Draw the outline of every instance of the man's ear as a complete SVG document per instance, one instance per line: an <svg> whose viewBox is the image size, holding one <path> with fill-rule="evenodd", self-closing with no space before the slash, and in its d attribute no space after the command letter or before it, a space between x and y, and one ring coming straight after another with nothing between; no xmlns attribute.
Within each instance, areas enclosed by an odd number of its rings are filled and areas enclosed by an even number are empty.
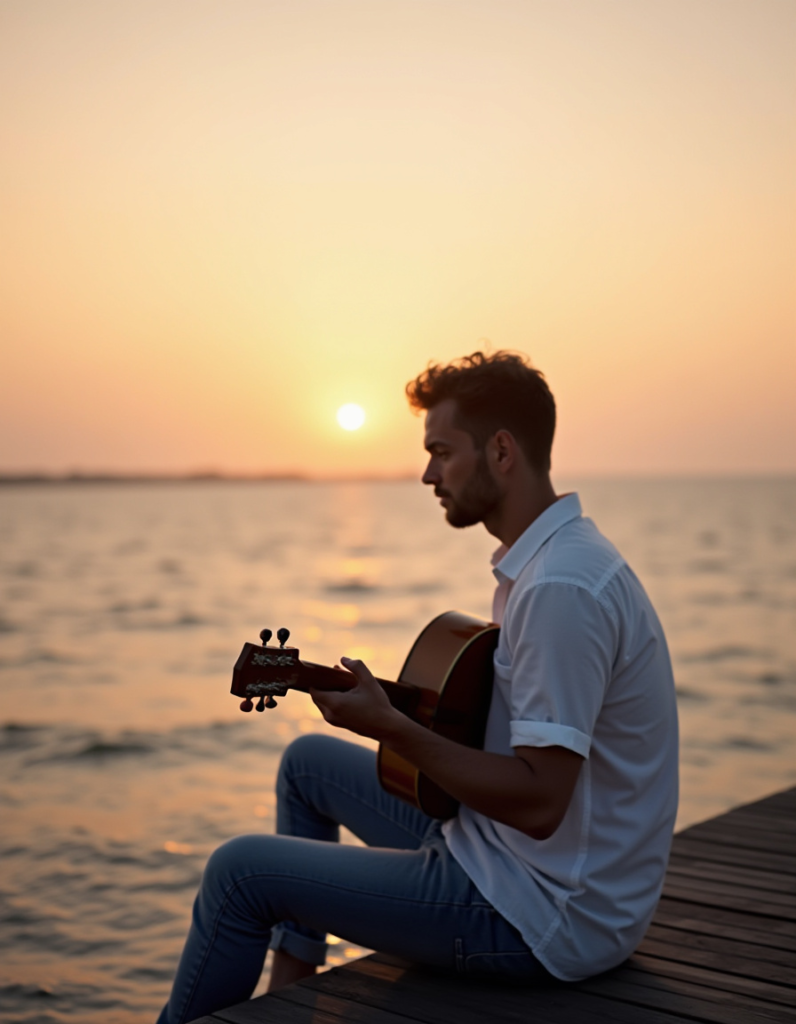
<svg viewBox="0 0 796 1024"><path fill-rule="evenodd" d="M510 471L515 466L518 454L518 446L515 438L508 430L500 429L487 441L487 453L490 464L496 473L503 475Z"/></svg>

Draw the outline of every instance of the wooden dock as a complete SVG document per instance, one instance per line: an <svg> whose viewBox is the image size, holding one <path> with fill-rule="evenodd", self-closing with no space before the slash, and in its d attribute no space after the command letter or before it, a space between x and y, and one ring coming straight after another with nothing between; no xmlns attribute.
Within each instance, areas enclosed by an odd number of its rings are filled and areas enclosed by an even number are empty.
<svg viewBox="0 0 796 1024"><path fill-rule="evenodd" d="M675 837L663 895L649 932L637 952L619 968L583 983L542 989L488 984L427 972L410 963L377 953L276 992L204 1017L196 1024L341 1024L348 1021L369 1024L608 1024L615 1021L636 1024L796 1022L796 787L684 830Z"/></svg>

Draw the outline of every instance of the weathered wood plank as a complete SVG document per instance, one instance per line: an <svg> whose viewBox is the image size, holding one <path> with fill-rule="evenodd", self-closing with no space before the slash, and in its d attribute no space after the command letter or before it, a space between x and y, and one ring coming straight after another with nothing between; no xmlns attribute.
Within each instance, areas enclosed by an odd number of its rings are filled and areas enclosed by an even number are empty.
<svg viewBox="0 0 796 1024"><path fill-rule="evenodd" d="M319 1011L313 1011L309 1009L281 999L276 996L269 996L256 999L216 1013L212 1019L212 1024L286 1024L341 1024L341 1017Z"/></svg>
<svg viewBox="0 0 796 1024"><path fill-rule="evenodd" d="M310 987L303 985L295 985L284 991L283 995L285 999L309 1009L315 1013L320 1011L336 1015L336 1019L371 1024L406 1024L407 1020L406 1016L377 1006L340 997L325 990L323 985ZM313 1014L312 1021L316 1019Z"/></svg>
<svg viewBox="0 0 796 1024"><path fill-rule="evenodd" d="M329 996L325 992L306 988L302 985L293 985L279 993L253 1000L249 1003L233 1008L224 1024L262 1024L266 1021L270 1024L272 1019L283 1024L339 1024L343 1021L362 1022L369 1024L407 1024L406 1017L379 1008Z"/></svg>
<svg viewBox="0 0 796 1024"><path fill-rule="evenodd" d="M698 934L660 924L657 919L651 925L639 949L641 953L650 951L649 944L656 943L679 954L679 959L683 962L701 963L711 967L714 957L718 965L728 965L733 962L734 973L746 973L751 977L762 977L788 984L796 984L796 954L792 951L782 950L739 939L729 939L723 936Z"/></svg>
<svg viewBox="0 0 796 1024"><path fill-rule="evenodd" d="M717 974L728 974L738 979L739 991L751 992L756 991L763 992L767 984L783 987L789 990L789 998L771 998L775 1002L796 1003L796 991L791 981L794 973L794 965L773 964L768 961L746 959L740 956L663 942L647 937L637 951L636 956L647 957L681 967L699 967ZM733 985L728 984L729 990L734 990ZM675 971L676 967L672 966L671 970Z"/></svg>
<svg viewBox="0 0 796 1024"><path fill-rule="evenodd" d="M756 884L760 879L761 873L751 868L733 869L728 866L690 864L682 864L675 856L667 872L667 880L685 886L709 887L709 891L717 893L725 889L733 893L747 892L762 904L796 908L796 893L788 890L796 890L796 877L787 880L786 885L778 886L772 881L771 885L763 888ZM772 878L782 877L773 874Z"/></svg>
<svg viewBox="0 0 796 1024"><path fill-rule="evenodd" d="M770 938L773 944L779 944L780 938L788 941L781 948L790 948L792 942L796 937L796 928L793 922L739 910L701 903L692 898L682 898L664 894L656 911L655 920L661 914L678 913L696 922L720 923L736 927L743 933L747 930L762 933Z"/></svg>
<svg viewBox="0 0 796 1024"><path fill-rule="evenodd" d="M639 951L625 964L627 970L645 974L645 984L652 976L696 983L703 989L716 989L725 993L737 993L763 1003L768 1002L792 1007L796 999L795 984L768 982L758 977L752 978L736 974L728 962L708 967L682 962L672 958Z"/></svg>
<svg viewBox="0 0 796 1024"><path fill-rule="evenodd" d="M765 919L712 908L706 908L694 903L663 899L657 909L654 921L702 935L715 935L733 939L744 940L775 949L792 951L796 950L796 936L777 930L775 921L772 927L765 927L773 922Z"/></svg>
<svg viewBox="0 0 796 1024"><path fill-rule="evenodd" d="M780 829L789 834L796 834L796 829L793 818L796 813L796 806L785 808L771 808L759 805L748 805L735 809L729 819L732 823L747 828L755 828L759 827Z"/></svg>
<svg viewBox="0 0 796 1024"><path fill-rule="evenodd" d="M764 829L768 831L774 830L780 834L796 837L796 820L794 820L794 812L774 812L762 810L747 812L745 808L740 808L731 812L727 817L728 824L746 829Z"/></svg>
<svg viewBox="0 0 796 1024"><path fill-rule="evenodd" d="M580 991L624 1002L643 1009L643 1018L637 1012L636 1020L647 1020L646 1014L651 1009L676 1014L712 1024L750 1024L754 1022L768 1022L772 1024L793 1024L794 1014L792 1010L745 998L733 993L723 993L697 985L666 979L657 985L652 975L638 972L632 981L626 979L631 976L626 971L620 975L584 982L579 985Z"/></svg>
<svg viewBox="0 0 796 1024"><path fill-rule="evenodd" d="M796 873L792 876L780 873L762 871L748 867L743 868L721 864L708 864L701 860L691 857L685 857L675 850L670 858L667 875L677 876L681 875L693 878L713 880L752 890L759 890L765 893L772 893L796 896Z"/></svg>
<svg viewBox="0 0 796 1024"><path fill-rule="evenodd" d="M761 852L767 854L772 852L787 856L792 853L793 845L792 837L782 834L775 830L755 829L744 830L739 826L737 827L730 822L719 821L713 822L706 822L685 831L682 835L685 839L696 835L704 842L725 843L735 848Z"/></svg>
<svg viewBox="0 0 796 1024"><path fill-rule="evenodd" d="M667 874L664 890L677 888L701 893L706 904L712 905L717 902L732 908L739 907L753 909L758 916L769 916L792 920L796 914L796 897L788 893L777 893L740 886L735 882L726 882L715 877L711 878L694 877L688 873L675 871Z"/></svg>
<svg viewBox="0 0 796 1024"><path fill-rule="evenodd" d="M698 832L688 836L678 834L673 845L673 851L678 854L698 858L707 863L720 863L762 870L769 870L788 875L796 875L796 858L791 854L764 853L742 849L731 845L702 841Z"/></svg>
<svg viewBox="0 0 796 1024"><path fill-rule="evenodd" d="M693 902L701 906L742 912L763 919L772 920L782 931L782 925L792 925L785 933L796 935L796 906L791 898L783 897L781 902L760 899L757 893L750 894L743 890L739 892L729 887L707 884L689 884L689 880L676 876L666 879L663 890L663 896L686 902Z"/></svg>

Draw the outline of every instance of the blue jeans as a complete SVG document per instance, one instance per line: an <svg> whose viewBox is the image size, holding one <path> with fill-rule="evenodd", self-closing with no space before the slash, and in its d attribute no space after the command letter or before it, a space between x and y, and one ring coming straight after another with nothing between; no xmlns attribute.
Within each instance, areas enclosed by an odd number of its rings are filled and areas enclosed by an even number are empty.
<svg viewBox="0 0 796 1024"><path fill-rule="evenodd" d="M193 919L171 993L157 1024L180 1024L249 998L259 979L269 944L313 965L324 963L327 931L353 943L460 973L538 981L551 977L526 946L520 934L485 899L448 851L438 822L383 791L377 778L373 751L324 735L300 737L285 751L277 781L277 835L241 835L218 848L209 859L194 906ZM340 824L352 830L368 847L338 844Z"/></svg>

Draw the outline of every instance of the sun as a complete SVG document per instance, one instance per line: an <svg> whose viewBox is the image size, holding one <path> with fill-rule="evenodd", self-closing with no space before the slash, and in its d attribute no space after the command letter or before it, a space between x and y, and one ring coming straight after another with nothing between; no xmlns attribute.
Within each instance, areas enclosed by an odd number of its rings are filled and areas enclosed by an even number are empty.
<svg viewBox="0 0 796 1024"><path fill-rule="evenodd" d="M354 431L360 428L363 424L365 420L365 413L361 406L353 403L347 403L339 408L336 415L338 424L344 429L348 431Z"/></svg>

